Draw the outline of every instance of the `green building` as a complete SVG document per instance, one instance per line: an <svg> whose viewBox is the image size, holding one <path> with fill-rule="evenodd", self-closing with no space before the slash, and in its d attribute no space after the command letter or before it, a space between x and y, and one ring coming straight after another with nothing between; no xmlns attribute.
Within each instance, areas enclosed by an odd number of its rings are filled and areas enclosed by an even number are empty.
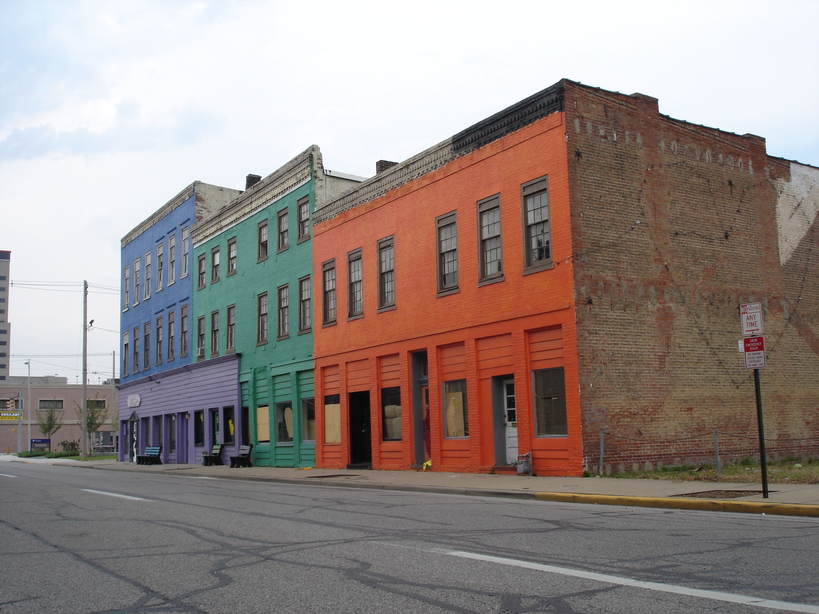
<svg viewBox="0 0 819 614"><path fill-rule="evenodd" d="M315 144L266 178L249 174L245 192L214 215L193 227L194 265L192 327L194 363L222 362L220 358L233 353L239 357L238 391L242 410L215 424L214 443L253 444L252 458L255 465L301 467L315 464L315 430L313 357L313 297L316 292L312 276L311 222L315 210L360 182L362 178L325 171L320 150Z"/></svg>

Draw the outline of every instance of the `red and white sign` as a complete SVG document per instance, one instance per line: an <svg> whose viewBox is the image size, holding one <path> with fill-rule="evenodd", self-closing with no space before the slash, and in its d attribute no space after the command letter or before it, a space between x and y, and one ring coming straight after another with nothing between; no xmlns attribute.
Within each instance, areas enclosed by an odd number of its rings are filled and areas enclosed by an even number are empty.
<svg viewBox="0 0 819 614"><path fill-rule="evenodd" d="M760 369L766 367L764 345L764 338L759 336L743 338L743 346L745 361L745 369Z"/></svg>
<svg viewBox="0 0 819 614"><path fill-rule="evenodd" d="M740 312L742 327L742 332L744 336L761 335L763 331L761 303L740 304Z"/></svg>

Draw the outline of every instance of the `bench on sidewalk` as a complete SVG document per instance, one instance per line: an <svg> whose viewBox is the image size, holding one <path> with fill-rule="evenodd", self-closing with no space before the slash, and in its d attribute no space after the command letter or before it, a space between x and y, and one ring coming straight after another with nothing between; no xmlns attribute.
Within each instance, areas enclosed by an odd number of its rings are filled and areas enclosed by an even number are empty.
<svg viewBox="0 0 819 614"><path fill-rule="evenodd" d="M222 444L214 444L211 454L203 453L202 457L203 465L205 466L222 465L224 464L221 458Z"/></svg>
<svg viewBox="0 0 819 614"><path fill-rule="evenodd" d="M252 444L249 445L244 445L240 446L238 455L234 456L230 456L230 468L239 467L252 467L251 458L251 453L253 446Z"/></svg>
<svg viewBox="0 0 819 614"><path fill-rule="evenodd" d="M144 455L137 455L137 464L145 465L162 464L160 456L161 454L162 446L146 446Z"/></svg>

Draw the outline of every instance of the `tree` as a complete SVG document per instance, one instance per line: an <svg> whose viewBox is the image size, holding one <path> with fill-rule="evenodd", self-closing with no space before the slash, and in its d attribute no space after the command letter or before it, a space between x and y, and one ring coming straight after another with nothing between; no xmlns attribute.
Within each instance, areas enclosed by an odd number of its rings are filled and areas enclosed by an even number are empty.
<svg viewBox="0 0 819 614"><path fill-rule="evenodd" d="M63 425L61 417L56 408L49 408L45 410L38 410L36 416L40 432L44 435L45 438L49 438L59 430Z"/></svg>
<svg viewBox="0 0 819 614"><path fill-rule="evenodd" d="M90 442L91 435L99 429L105 423L108 418L108 411L105 399L94 398L96 399L87 399L86 420L86 430L83 434L85 438L86 442ZM74 402L77 408L78 416L81 416L81 404ZM80 428L82 432L82 423L80 423ZM90 449L89 445L86 449Z"/></svg>

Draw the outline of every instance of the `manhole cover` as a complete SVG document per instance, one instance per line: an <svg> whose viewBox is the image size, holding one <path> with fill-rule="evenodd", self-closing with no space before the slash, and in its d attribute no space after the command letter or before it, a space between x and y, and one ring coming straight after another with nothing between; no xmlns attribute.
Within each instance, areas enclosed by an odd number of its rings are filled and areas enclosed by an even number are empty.
<svg viewBox="0 0 819 614"><path fill-rule="evenodd" d="M761 494L761 491L751 490L712 490L706 491L674 495L674 497L687 497L694 498L717 499L730 499L756 495Z"/></svg>

